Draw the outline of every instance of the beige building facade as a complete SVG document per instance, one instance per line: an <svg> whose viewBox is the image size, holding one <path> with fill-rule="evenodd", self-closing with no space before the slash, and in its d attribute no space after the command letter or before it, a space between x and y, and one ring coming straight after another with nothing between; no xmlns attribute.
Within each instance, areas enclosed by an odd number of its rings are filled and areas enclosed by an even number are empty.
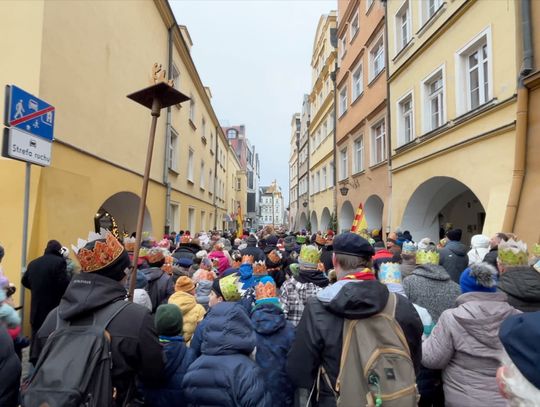
<svg viewBox="0 0 540 407"><path fill-rule="evenodd" d="M298 190L298 176L299 172L298 157L298 149L300 134L300 113L296 113L292 115L291 124L290 148L289 163L289 193L288 216L289 229L292 231L297 231L296 216L300 209L299 207Z"/></svg>

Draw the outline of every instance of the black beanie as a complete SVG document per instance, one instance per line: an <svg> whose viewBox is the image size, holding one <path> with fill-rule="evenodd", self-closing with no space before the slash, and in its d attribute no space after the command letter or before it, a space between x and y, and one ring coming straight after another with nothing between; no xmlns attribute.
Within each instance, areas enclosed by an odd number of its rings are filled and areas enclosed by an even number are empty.
<svg viewBox="0 0 540 407"><path fill-rule="evenodd" d="M460 229L451 229L453 230L449 230L446 235L449 240L454 241L460 241L462 237L462 230Z"/></svg>
<svg viewBox="0 0 540 407"><path fill-rule="evenodd" d="M215 279L213 282L212 287L212 291L214 291L217 296L223 298L223 295L221 290L220 285L219 279Z"/></svg>

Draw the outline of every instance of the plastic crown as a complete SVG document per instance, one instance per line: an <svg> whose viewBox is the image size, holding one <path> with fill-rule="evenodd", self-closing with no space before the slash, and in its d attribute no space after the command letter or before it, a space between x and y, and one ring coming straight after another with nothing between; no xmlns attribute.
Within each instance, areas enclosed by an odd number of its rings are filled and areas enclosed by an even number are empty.
<svg viewBox="0 0 540 407"><path fill-rule="evenodd" d="M434 251L419 250L416 254L416 263L419 264L430 264L437 265L439 264L440 256L438 252Z"/></svg>
<svg viewBox="0 0 540 407"><path fill-rule="evenodd" d="M321 250L320 250L313 246L309 245L310 246L303 246L301 249L299 257L299 262L301 262L311 264L318 264L319 260L320 260Z"/></svg>
<svg viewBox="0 0 540 407"><path fill-rule="evenodd" d="M402 284L402 279L400 267L399 263L393 263L387 262L389 263L381 263L380 270L378 276L380 282L384 284Z"/></svg>
<svg viewBox="0 0 540 407"><path fill-rule="evenodd" d="M528 254L526 242L518 241L511 239L506 242L501 242L498 247L498 260L501 264L509 266L519 266L528 264Z"/></svg>

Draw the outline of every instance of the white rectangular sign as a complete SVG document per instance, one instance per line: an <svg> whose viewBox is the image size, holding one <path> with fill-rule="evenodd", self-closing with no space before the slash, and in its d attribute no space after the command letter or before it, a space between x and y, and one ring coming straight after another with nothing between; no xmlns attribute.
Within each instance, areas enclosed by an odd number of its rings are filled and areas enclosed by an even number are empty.
<svg viewBox="0 0 540 407"><path fill-rule="evenodd" d="M51 158L52 142L37 136L25 132L15 127L11 127L9 130L9 139L6 151L9 156L16 159L36 164L42 166L50 166L51 162Z"/></svg>

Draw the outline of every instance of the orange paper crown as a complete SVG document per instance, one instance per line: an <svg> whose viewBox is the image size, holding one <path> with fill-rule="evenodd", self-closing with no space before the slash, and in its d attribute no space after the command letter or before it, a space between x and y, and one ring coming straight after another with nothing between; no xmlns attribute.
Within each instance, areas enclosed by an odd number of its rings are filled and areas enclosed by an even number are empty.
<svg viewBox="0 0 540 407"><path fill-rule="evenodd" d="M256 299L258 300L277 297L276 290L276 285L272 283L268 281L264 283L263 282L259 282L256 286Z"/></svg>
<svg viewBox="0 0 540 407"><path fill-rule="evenodd" d="M259 262L254 262L252 268L253 266L253 275L257 275L259 276L263 275L267 275L267 269L265 263L262 261L257 261Z"/></svg>
<svg viewBox="0 0 540 407"><path fill-rule="evenodd" d="M120 242L108 231L102 228L100 234L91 232L88 237L87 241L80 239L79 238L77 246L72 246L74 252L81 266L82 272L92 272L100 270L113 263L121 255L124 250L124 248ZM88 243L96 241L94 248L90 250L84 248ZM99 241L105 238L105 242Z"/></svg>

